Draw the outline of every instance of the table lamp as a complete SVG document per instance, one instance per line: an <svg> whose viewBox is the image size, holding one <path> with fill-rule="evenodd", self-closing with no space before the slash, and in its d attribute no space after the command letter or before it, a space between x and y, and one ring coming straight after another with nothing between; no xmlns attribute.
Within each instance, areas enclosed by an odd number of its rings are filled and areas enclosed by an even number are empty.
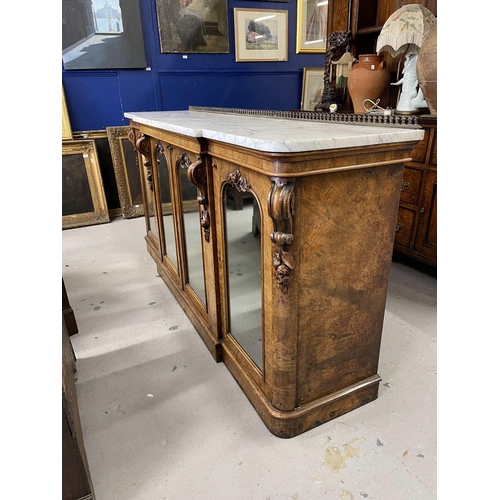
<svg viewBox="0 0 500 500"><path fill-rule="evenodd" d="M420 108L428 107L422 92L418 85L418 79L416 70L419 51L426 34L436 26L437 20L430 10L418 4L408 4L395 11L385 23L377 40L376 50L378 54L386 51L394 58L403 53L405 58L401 79L390 85L401 85L400 93L395 113L406 114L416 113Z"/></svg>

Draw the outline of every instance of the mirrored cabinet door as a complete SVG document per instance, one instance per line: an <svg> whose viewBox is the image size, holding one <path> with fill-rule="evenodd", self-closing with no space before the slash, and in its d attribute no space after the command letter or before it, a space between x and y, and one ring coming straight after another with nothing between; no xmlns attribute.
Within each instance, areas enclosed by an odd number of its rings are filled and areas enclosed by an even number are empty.
<svg viewBox="0 0 500 500"><path fill-rule="evenodd" d="M235 205L231 185L225 184L223 195L223 206L225 222L225 237L229 332L262 372L263 366L262 318L261 249L260 224L260 207L254 195L247 191L240 206Z"/></svg>
<svg viewBox="0 0 500 500"><path fill-rule="evenodd" d="M173 212L173 193L171 184L172 180L170 175L171 147L157 140L154 150L154 157L156 162L159 197L159 209L161 214L164 237L164 257L172 264L174 268L178 269L176 240L175 233L175 226Z"/></svg>
<svg viewBox="0 0 500 500"><path fill-rule="evenodd" d="M153 168L151 156L151 151L153 140L143 134L140 139L135 144L138 156L137 157L140 169L141 183L144 202L144 212L146 223L146 228L148 237L153 237L159 253L158 226L154 207L155 199L154 193Z"/></svg>
<svg viewBox="0 0 500 500"><path fill-rule="evenodd" d="M185 160L185 156L179 155L177 162L177 177L180 189L184 236L186 264L186 283L193 291L206 307L205 282L205 276L203 262L202 235L202 230L200 224L200 206L197 199L198 193L197 187L192 183L188 177L188 169L191 164L191 160Z"/></svg>

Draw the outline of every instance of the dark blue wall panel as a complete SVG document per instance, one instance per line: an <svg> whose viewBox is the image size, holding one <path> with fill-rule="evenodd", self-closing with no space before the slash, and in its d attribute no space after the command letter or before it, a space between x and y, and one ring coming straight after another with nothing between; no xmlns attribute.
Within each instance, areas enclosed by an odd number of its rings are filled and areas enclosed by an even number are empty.
<svg viewBox="0 0 500 500"><path fill-rule="evenodd" d="M163 105L165 110L187 109L188 105L203 106L236 107L240 108L281 110L300 109L300 104L302 77L302 71L289 72L267 72L259 71L251 72L245 71L228 70L215 72L160 72L160 82Z"/></svg>
<svg viewBox="0 0 500 500"><path fill-rule="evenodd" d="M88 130L102 130L109 126L125 125L128 121L123 118L123 112L186 109L188 105L272 109L281 110L298 109L300 105L303 67L324 67L325 54L295 54L297 1L293 0L287 3L228 0L230 54L187 54L187 58L180 54L161 54L160 49L155 0L140 0L141 17L148 70L92 71L61 71L73 131ZM288 10L288 62L235 62L234 7L243 8Z"/></svg>
<svg viewBox="0 0 500 500"><path fill-rule="evenodd" d="M116 72L78 71L80 72L68 72L69 76L63 77L63 82L71 125L73 131L90 130L102 130L111 123L120 121L121 107Z"/></svg>

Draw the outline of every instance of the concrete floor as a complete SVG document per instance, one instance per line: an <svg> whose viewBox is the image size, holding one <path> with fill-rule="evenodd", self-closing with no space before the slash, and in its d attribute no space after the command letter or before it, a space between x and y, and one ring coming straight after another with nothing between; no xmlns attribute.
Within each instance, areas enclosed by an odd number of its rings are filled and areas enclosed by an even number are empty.
<svg viewBox="0 0 500 500"><path fill-rule="evenodd" d="M292 439L278 439L268 431L224 365L216 363L158 274L144 242L144 219L113 219L111 223L62 231L62 273L80 332L71 338L77 358L76 386L85 442L97 500L314 500L318 499L365 500L424 500L437 498L436 377L436 277L394 260L392 267L379 365L381 382L378 400Z"/></svg>

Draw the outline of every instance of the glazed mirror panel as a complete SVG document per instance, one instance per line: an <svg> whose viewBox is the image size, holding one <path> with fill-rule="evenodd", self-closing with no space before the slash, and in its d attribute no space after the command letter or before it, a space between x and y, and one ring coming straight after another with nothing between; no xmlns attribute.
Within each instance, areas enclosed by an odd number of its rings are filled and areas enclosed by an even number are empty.
<svg viewBox="0 0 500 500"><path fill-rule="evenodd" d="M197 187L188 179L186 167L180 166L178 170L178 175L180 186L184 226L187 267L187 277L186 281L191 287L203 303L206 304L205 289L205 280L203 263L202 244L202 232L200 224L199 204L197 199L198 191Z"/></svg>
<svg viewBox="0 0 500 500"><path fill-rule="evenodd" d="M259 206L254 196L247 192L239 204L234 202L234 188L230 185L225 185L223 197L225 219L226 241L227 279L228 288L229 332L246 352L257 366L262 370L262 308L260 215Z"/></svg>
<svg viewBox="0 0 500 500"><path fill-rule="evenodd" d="M165 240L165 255L177 269L177 254L176 250L174 222L172 211L172 195L170 178L169 173L169 149L158 141L155 148L160 196L162 210L163 224Z"/></svg>
<svg viewBox="0 0 500 500"><path fill-rule="evenodd" d="M148 230L158 239L158 234L155 211L153 204L153 192L152 175L150 169L148 173L148 167L145 166L146 159L142 156L143 164L142 174L143 176L143 181L145 188L146 202L146 206L148 221Z"/></svg>

